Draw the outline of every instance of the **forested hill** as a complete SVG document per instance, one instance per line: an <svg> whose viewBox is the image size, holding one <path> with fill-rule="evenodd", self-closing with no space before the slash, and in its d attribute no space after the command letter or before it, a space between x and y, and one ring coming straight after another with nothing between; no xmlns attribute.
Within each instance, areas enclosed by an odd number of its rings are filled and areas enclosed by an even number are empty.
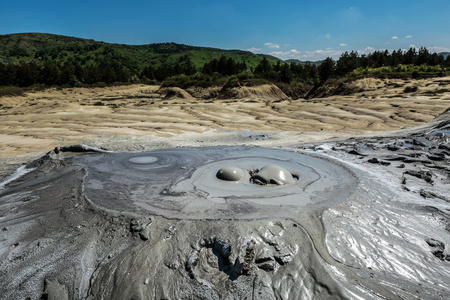
<svg viewBox="0 0 450 300"><path fill-rule="evenodd" d="M183 87L221 85L228 83L260 84L269 81L281 87L286 94L295 98L312 88L330 81L369 76L380 77L415 78L450 75L450 57L444 53L430 53L426 48L388 51L377 51L367 54L361 54L356 51L342 53L338 60L327 58L320 62L283 61L271 56L254 54L246 51L196 47L171 43L140 45L132 45L114 44L85 39L38 33L0 35L0 87L27 87L36 85L53 86L72 86L138 83L170 85Z"/></svg>
<svg viewBox="0 0 450 300"><path fill-rule="evenodd" d="M32 62L38 64L53 63L59 65L77 65L82 67L100 65L118 66L140 71L147 67L157 68L162 65L172 66L189 62L196 69L202 68L204 64L222 56L230 58L239 63L245 63L248 68L255 68L265 56L272 64L280 60L272 56L259 54L240 50L227 50L212 48L190 46L172 43L167 43L140 45L132 45L105 43L88 39L41 33L21 33L17 34L0 35L0 63L7 64L11 63Z"/></svg>

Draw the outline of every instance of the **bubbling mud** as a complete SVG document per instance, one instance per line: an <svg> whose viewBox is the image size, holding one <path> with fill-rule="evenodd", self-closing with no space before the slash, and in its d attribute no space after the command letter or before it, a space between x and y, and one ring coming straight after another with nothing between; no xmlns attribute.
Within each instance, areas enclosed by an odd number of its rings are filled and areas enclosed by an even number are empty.
<svg viewBox="0 0 450 300"><path fill-rule="evenodd" d="M224 167L219 170L216 175L217 178L226 181L238 182L243 180L245 176L245 172L241 169L236 167Z"/></svg>
<svg viewBox="0 0 450 300"><path fill-rule="evenodd" d="M251 183L260 185L265 186L272 186L290 184L294 182L298 179L298 175L292 173L281 167L273 165L269 165L264 167L260 170L243 170L237 167L223 167L217 172L216 177L220 180L233 182L237 183L241 182L246 179Z"/></svg>
<svg viewBox="0 0 450 300"><path fill-rule="evenodd" d="M268 185L272 184L279 185L291 184L291 183L295 182L296 178L298 179L298 175L295 175L283 168L275 165L269 165L264 167L260 170L251 178L251 182L261 185Z"/></svg>
<svg viewBox="0 0 450 300"><path fill-rule="evenodd" d="M143 212L176 218L199 219L236 219L297 216L301 213L318 211L349 198L358 187L358 180L354 174L346 168L333 161L303 153L253 147L207 147L203 148L179 148L137 153L112 153L90 154L68 158L88 169L84 184L86 197L94 204L102 208L119 211Z"/></svg>

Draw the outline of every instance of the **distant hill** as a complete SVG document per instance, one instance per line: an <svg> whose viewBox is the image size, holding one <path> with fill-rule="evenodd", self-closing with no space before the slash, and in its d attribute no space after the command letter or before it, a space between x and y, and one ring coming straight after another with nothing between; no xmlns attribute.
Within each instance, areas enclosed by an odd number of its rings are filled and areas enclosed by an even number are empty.
<svg viewBox="0 0 450 300"><path fill-rule="evenodd" d="M165 43L141 45L134 45L116 44L96 41L91 39L87 39L42 33L21 33L17 34L0 35L0 63L7 63L34 62L38 64L49 62L72 65L89 66L103 64L124 66L137 71L149 66L157 67L163 64L172 66L189 60L198 69L211 60L218 59L223 55L228 58L232 58L237 62L245 62L248 67L256 67L265 56L270 62L275 63L281 60L272 56L260 54L239 50L226 50L214 48L189 46L173 43Z"/></svg>
<svg viewBox="0 0 450 300"><path fill-rule="evenodd" d="M295 63L305 65L314 65L319 66L323 61L324 60L320 61L303 61L296 59L287 59L289 60L285 60L285 62L290 63Z"/></svg>
<svg viewBox="0 0 450 300"><path fill-rule="evenodd" d="M440 55L444 57L446 59L449 55L450 57L450 52L442 52L437 54Z"/></svg>

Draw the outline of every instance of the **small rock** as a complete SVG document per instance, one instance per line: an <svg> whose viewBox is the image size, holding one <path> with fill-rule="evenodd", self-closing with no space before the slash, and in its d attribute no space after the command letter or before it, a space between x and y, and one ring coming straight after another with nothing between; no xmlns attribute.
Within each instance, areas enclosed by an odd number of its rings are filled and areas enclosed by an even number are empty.
<svg viewBox="0 0 450 300"><path fill-rule="evenodd" d="M257 140L263 140L267 139L268 136L264 134L258 134L256 135L252 135L248 136L252 139Z"/></svg>
<svg viewBox="0 0 450 300"><path fill-rule="evenodd" d="M268 261L258 265L258 269L259 268L266 271L273 271L275 267L275 262L273 260L269 260L271 261Z"/></svg>
<svg viewBox="0 0 450 300"><path fill-rule="evenodd" d="M391 146L389 146L386 148L390 151L398 151L400 148L399 147L390 145Z"/></svg>
<svg viewBox="0 0 450 300"><path fill-rule="evenodd" d="M436 257L443 261L446 260L446 261L450 261L450 255L448 254L444 254L445 248L445 244L441 241L431 238L429 238L425 240L430 247L432 247L432 249L431 253Z"/></svg>
<svg viewBox="0 0 450 300"><path fill-rule="evenodd" d="M426 191L422 189L420 190L420 194L423 198L427 199L425 198L434 198L434 197L433 193Z"/></svg>
<svg viewBox="0 0 450 300"><path fill-rule="evenodd" d="M428 183L433 183L432 177L432 173L428 171L422 171L408 170L403 173L406 174L417 177L418 178L423 179Z"/></svg>
<svg viewBox="0 0 450 300"><path fill-rule="evenodd" d="M133 232L139 232L143 230L142 225L141 227L140 221L136 219L132 219L130 223L130 231Z"/></svg>
<svg viewBox="0 0 450 300"><path fill-rule="evenodd" d="M352 150L348 152L349 154L361 156L367 156L363 154L362 154L355 150Z"/></svg>
<svg viewBox="0 0 450 300"><path fill-rule="evenodd" d="M140 238L144 241L148 240L149 238L148 234L146 230L143 230L139 232L139 234Z"/></svg>
<svg viewBox="0 0 450 300"><path fill-rule="evenodd" d="M445 255L443 251L438 249L439 250L433 250L432 253L433 255L441 260L446 260L447 255Z"/></svg>
<svg viewBox="0 0 450 300"><path fill-rule="evenodd" d="M275 259L272 257L258 257L255 261L255 263L260 264L260 263L264 263L269 261L273 261Z"/></svg>
<svg viewBox="0 0 450 300"><path fill-rule="evenodd" d="M381 162L376 158L372 158L367 161L370 163L374 164L378 164Z"/></svg>
<svg viewBox="0 0 450 300"><path fill-rule="evenodd" d="M180 264L178 260L174 260L176 261L171 261L170 263L166 263L166 266L170 269L175 270L179 268L180 266Z"/></svg>
<svg viewBox="0 0 450 300"><path fill-rule="evenodd" d="M152 223L152 219L151 218L149 219L132 219L130 222L130 231L133 232L139 233L143 231L148 225Z"/></svg>
<svg viewBox="0 0 450 300"><path fill-rule="evenodd" d="M259 249L256 254L255 262L258 263L267 262L265 261L273 260L273 255L274 257L273 251L271 247L263 247Z"/></svg>
<svg viewBox="0 0 450 300"><path fill-rule="evenodd" d="M288 263L292 260L292 258L291 254L287 253L279 253L281 254L277 255L274 257L277 263L281 265L284 265Z"/></svg>
<svg viewBox="0 0 450 300"><path fill-rule="evenodd" d="M433 238L428 238L425 240L430 247L434 247L437 248L442 249L442 252L445 248L445 244L441 241L437 240Z"/></svg>

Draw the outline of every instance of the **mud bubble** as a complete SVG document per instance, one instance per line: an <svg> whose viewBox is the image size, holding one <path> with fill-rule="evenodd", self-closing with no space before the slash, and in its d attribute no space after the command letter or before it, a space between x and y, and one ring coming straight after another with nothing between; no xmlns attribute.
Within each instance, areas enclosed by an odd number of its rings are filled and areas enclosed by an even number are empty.
<svg viewBox="0 0 450 300"><path fill-rule="evenodd" d="M252 176L251 181L253 183L261 185L280 185L291 184L298 180L299 175L291 172L279 166L273 165L268 165L259 170Z"/></svg>
<svg viewBox="0 0 450 300"><path fill-rule="evenodd" d="M247 180L251 183L264 186L272 186L290 184L294 182L299 178L298 174L294 174L282 167L275 165L264 166L262 169L249 170L245 170L245 171L238 167L224 167L219 170L216 175L217 178L224 181L236 182L237 183Z"/></svg>
<svg viewBox="0 0 450 300"><path fill-rule="evenodd" d="M175 218L198 219L237 219L298 216L298 212L313 211L322 209L351 197L358 185L358 179L350 170L333 161L303 153L254 147L206 147L204 148L177 148L135 153L99 153L76 156L67 159L86 168L87 174L84 183L85 196L92 203L101 208L118 211L127 211L159 215Z"/></svg>
<svg viewBox="0 0 450 300"><path fill-rule="evenodd" d="M245 173L242 169L235 167L223 167L217 172L216 177L219 179L226 181L239 182L243 180L246 174Z"/></svg>

